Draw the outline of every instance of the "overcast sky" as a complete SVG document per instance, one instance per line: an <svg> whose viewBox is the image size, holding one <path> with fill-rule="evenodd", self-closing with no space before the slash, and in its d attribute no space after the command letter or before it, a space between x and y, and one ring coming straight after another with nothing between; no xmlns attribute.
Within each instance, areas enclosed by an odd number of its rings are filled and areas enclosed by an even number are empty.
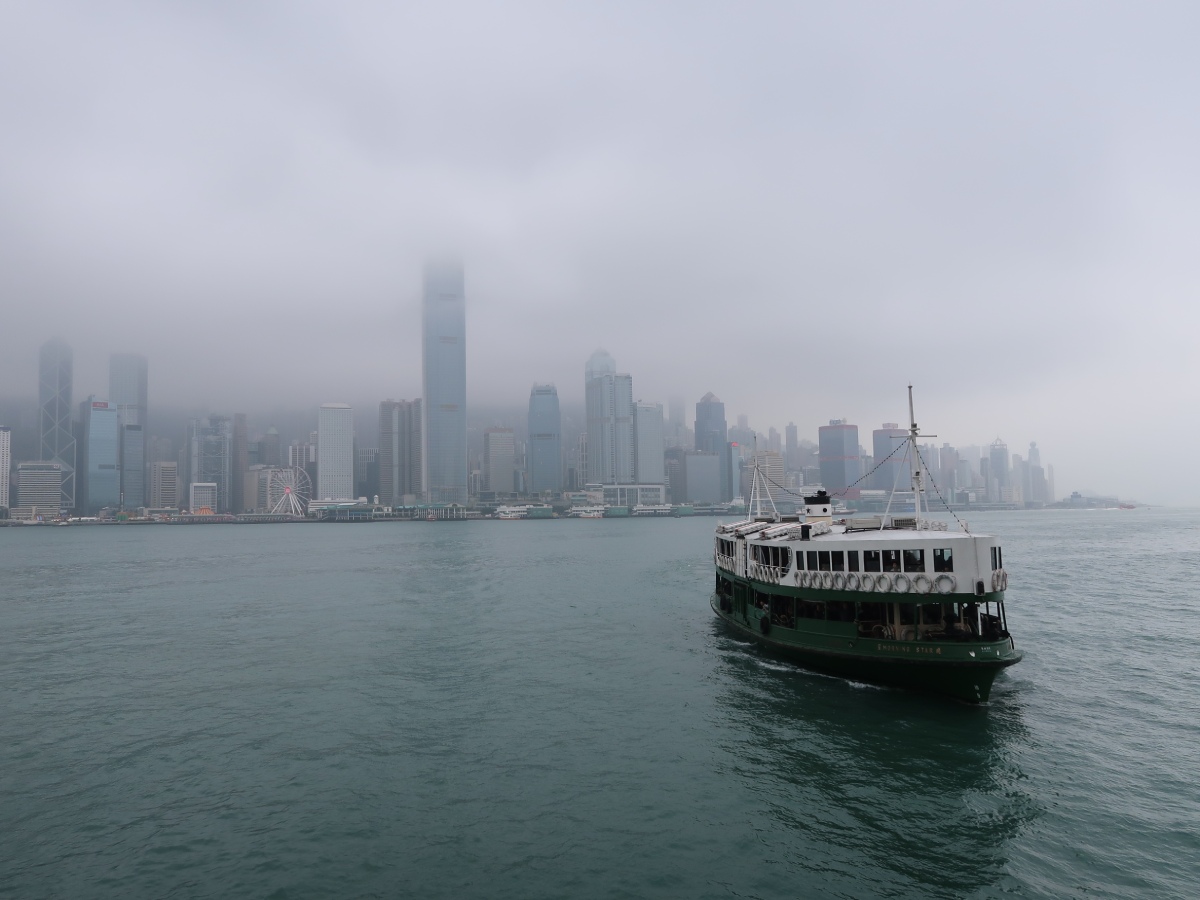
<svg viewBox="0 0 1200 900"><path fill-rule="evenodd" d="M565 402L582 401L584 361L599 346L610 351L643 400L696 399L711 390L759 429L795 421L808 438L831 417L847 417L865 430L905 418L905 384L915 383L921 426L956 445L1004 438L1015 453L1037 440L1062 492L1084 487L1152 501L1197 504L1200 238L1200 7L1193 3L484 3L0 2L0 395L35 395L37 345L59 334L76 348L76 397L105 391L108 352L144 352L150 359L151 403L231 410L420 395L420 263L430 253L458 252L466 263L470 402L524 404L533 381L555 381Z"/></svg>

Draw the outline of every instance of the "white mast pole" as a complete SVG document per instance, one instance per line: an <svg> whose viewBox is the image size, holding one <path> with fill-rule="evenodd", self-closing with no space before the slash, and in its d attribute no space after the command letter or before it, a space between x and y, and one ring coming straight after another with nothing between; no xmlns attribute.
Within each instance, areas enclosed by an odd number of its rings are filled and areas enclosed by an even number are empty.
<svg viewBox="0 0 1200 900"><path fill-rule="evenodd" d="M917 445L918 428L915 418L912 389L911 383L908 387L908 397L910 413L910 427L909 434L915 513L918 529L921 524L921 511L922 475Z"/></svg>

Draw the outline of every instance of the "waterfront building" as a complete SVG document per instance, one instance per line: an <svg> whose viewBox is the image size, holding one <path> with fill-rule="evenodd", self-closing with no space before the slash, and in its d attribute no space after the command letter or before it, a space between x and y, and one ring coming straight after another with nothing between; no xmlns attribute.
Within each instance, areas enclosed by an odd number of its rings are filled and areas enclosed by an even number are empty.
<svg viewBox="0 0 1200 900"><path fill-rule="evenodd" d="M832 419L827 426L819 427L818 446L821 484L830 494L848 498L857 498L857 489L848 489L861 476L861 461L857 426L842 419Z"/></svg>
<svg viewBox="0 0 1200 900"><path fill-rule="evenodd" d="M634 406L635 456L636 468L635 481L640 484L666 484L663 406L661 404L639 401Z"/></svg>
<svg viewBox="0 0 1200 900"><path fill-rule="evenodd" d="M386 400L380 403L379 442L379 491L380 503L385 506L412 505L423 496L421 455L422 451L422 399L409 401Z"/></svg>
<svg viewBox="0 0 1200 900"><path fill-rule="evenodd" d="M348 404L340 403L322 404L318 412L317 449L317 471L318 479L315 497L319 499L336 500L354 499L354 443L353 410Z"/></svg>
<svg viewBox="0 0 1200 900"><path fill-rule="evenodd" d="M188 444L186 455L188 484L215 484L217 492L215 503L211 508L218 513L227 513L231 510L232 459L231 455L232 429L229 418L225 416L211 416L205 419L193 419L189 426Z"/></svg>
<svg viewBox="0 0 1200 900"><path fill-rule="evenodd" d="M585 365L585 392L587 451L587 478L589 482L601 484L631 484L635 482L636 474L632 377L627 374L618 374L612 357L603 350L597 350Z"/></svg>
<svg viewBox="0 0 1200 900"><path fill-rule="evenodd" d="M120 473L121 495L120 506L124 509L136 509L146 505L145 456L146 443L143 424L127 424L120 427Z"/></svg>
<svg viewBox="0 0 1200 900"><path fill-rule="evenodd" d="M58 463L62 480L59 508L69 511L75 507L76 477L76 443L72 425L72 404L73 354L70 346L60 339L52 339L41 346L39 356L39 405L40 461Z"/></svg>
<svg viewBox="0 0 1200 900"><path fill-rule="evenodd" d="M798 472L801 467L797 426L793 423L789 423L785 429L784 461L786 470Z"/></svg>
<svg viewBox="0 0 1200 900"><path fill-rule="evenodd" d="M423 395L421 436L423 441L421 459L423 470L422 481L428 502L437 505L467 503L466 353L465 348L465 299L463 266L456 262L430 262L424 267L423 326Z"/></svg>
<svg viewBox="0 0 1200 900"><path fill-rule="evenodd" d="M214 513L219 512L220 497L218 484L214 482L194 482L190 485L189 496L189 510L193 515L203 510L207 510Z"/></svg>
<svg viewBox="0 0 1200 900"><path fill-rule="evenodd" d="M683 496L673 501L679 503L716 503L723 502L721 468L722 453L717 452L693 451L685 454L683 460Z"/></svg>
<svg viewBox="0 0 1200 900"><path fill-rule="evenodd" d="M380 449L375 447L355 447L354 477L354 491L355 497L360 499L365 497L369 502L375 502L380 492L379 463Z"/></svg>
<svg viewBox="0 0 1200 900"><path fill-rule="evenodd" d="M281 443L278 431L275 427L270 427L260 442L259 464L270 466L280 466L282 462Z"/></svg>
<svg viewBox="0 0 1200 900"><path fill-rule="evenodd" d="M515 452L515 436L513 428L485 428L482 473L482 491L500 494L508 494L514 492Z"/></svg>
<svg viewBox="0 0 1200 900"><path fill-rule="evenodd" d="M117 406L108 401L89 397L80 404L77 449L76 492L76 509L85 515L93 515L103 508L117 508L120 503L120 427Z"/></svg>
<svg viewBox="0 0 1200 900"><path fill-rule="evenodd" d="M145 505L146 489L146 443L148 418L148 366L146 357L138 354L111 354L109 362L109 402L116 405L121 438L119 467L121 474L121 504L124 509L135 509Z"/></svg>
<svg viewBox="0 0 1200 900"><path fill-rule="evenodd" d="M245 479L250 464L249 455L249 440L246 413L234 413L231 440L231 510L235 513L241 513L252 507L253 497L248 496Z"/></svg>
<svg viewBox="0 0 1200 900"><path fill-rule="evenodd" d="M1010 479L1010 465L1007 444L998 437L988 448L988 454L986 458L988 462L986 483L987 495L990 502L1013 502Z"/></svg>
<svg viewBox="0 0 1200 900"><path fill-rule="evenodd" d="M791 500L786 491L784 459L781 453L773 450L760 450L753 454L753 465L757 467L765 479L767 491L771 499L775 504ZM744 490L744 495L750 500L750 490Z"/></svg>
<svg viewBox="0 0 1200 900"><path fill-rule="evenodd" d="M540 385L535 384L531 389L528 420L529 444L528 448L529 488L532 493L550 492L557 494L563 490L561 438L561 414L556 387L552 384Z"/></svg>
<svg viewBox="0 0 1200 900"><path fill-rule="evenodd" d="M702 452L716 453L720 459L719 465L721 482L721 502L727 502L733 499L735 480L732 474L733 470L729 437L724 404L710 391L696 403L695 434L695 450Z"/></svg>
<svg viewBox="0 0 1200 900"><path fill-rule="evenodd" d="M874 462L878 467L867 481L869 489L889 491L895 490L902 491L911 490L911 479L904 474L911 471L909 462L905 456L903 450L897 451L894 456L881 463L900 446L908 436L908 432L896 423L883 423L882 427L872 432L872 446Z"/></svg>
<svg viewBox="0 0 1200 900"><path fill-rule="evenodd" d="M57 518L61 513L62 487L64 478L62 464L55 462L28 461L17 463L17 505L10 510L11 518L30 520L41 518Z"/></svg>
<svg viewBox="0 0 1200 900"><path fill-rule="evenodd" d="M11 429L6 426L0 426L0 509L7 510L10 505L11 452Z"/></svg>
<svg viewBox="0 0 1200 900"><path fill-rule="evenodd" d="M150 500L149 505L154 508L177 508L179 504L178 477L178 464L173 461L155 461L150 464L151 477L150 482Z"/></svg>

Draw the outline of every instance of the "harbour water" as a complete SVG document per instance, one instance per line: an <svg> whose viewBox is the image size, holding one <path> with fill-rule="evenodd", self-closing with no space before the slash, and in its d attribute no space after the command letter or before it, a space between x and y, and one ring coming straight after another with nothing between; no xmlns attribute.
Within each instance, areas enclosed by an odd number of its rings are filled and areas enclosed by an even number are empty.
<svg viewBox="0 0 1200 900"><path fill-rule="evenodd" d="M980 707L818 676L772 658L727 633L710 612L712 520L581 520L306 526L0 528L0 897L994 897L1196 897L1200 891L1200 512L1137 509L1129 511L993 513L970 523L1004 537L1009 625L1027 658L1000 676L990 704Z"/></svg>

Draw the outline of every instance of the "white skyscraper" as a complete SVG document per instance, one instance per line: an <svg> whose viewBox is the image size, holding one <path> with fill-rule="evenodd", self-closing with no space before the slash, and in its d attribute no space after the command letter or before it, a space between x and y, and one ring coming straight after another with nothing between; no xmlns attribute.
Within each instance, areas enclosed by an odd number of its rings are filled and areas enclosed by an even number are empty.
<svg viewBox="0 0 1200 900"><path fill-rule="evenodd" d="M318 481L316 498L334 500L354 498L354 445L353 410L348 404L334 403L322 405L319 410L317 440L317 467Z"/></svg>
<svg viewBox="0 0 1200 900"><path fill-rule="evenodd" d="M11 462L11 430L7 427L0 427L0 508L7 509L10 505L9 499Z"/></svg>

